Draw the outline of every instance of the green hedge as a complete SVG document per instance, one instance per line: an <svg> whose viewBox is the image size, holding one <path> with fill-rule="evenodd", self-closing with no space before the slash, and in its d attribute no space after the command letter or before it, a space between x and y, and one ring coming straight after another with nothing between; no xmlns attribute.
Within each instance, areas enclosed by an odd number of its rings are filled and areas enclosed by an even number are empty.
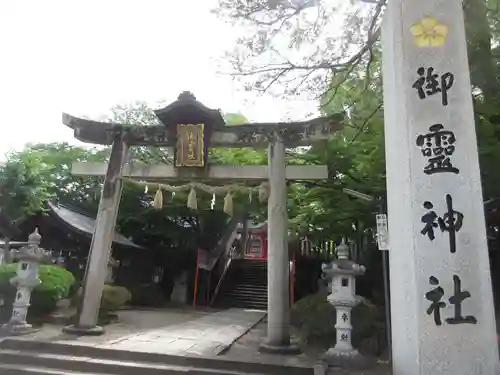
<svg viewBox="0 0 500 375"><path fill-rule="evenodd" d="M102 294L100 310L103 312L113 312L123 307L126 303L130 301L132 297L130 292L126 287L108 285L104 285Z"/></svg>
<svg viewBox="0 0 500 375"><path fill-rule="evenodd" d="M108 285L104 285L101 300L100 308L100 312L106 313L109 312L113 312L122 308L127 303L133 298L130 292L127 288L120 286ZM76 307L81 303L82 297L83 289L81 286L77 293L73 296L72 301L72 305Z"/></svg>
<svg viewBox="0 0 500 375"><path fill-rule="evenodd" d="M334 345L336 340L336 332L335 328L336 320L336 309L328 302L326 293L317 293L303 298L294 305L291 312L292 325L298 329L301 337L304 342L317 344L322 346L329 347ZM367 300L363 298L362 303L352 309L352 324L353 328L352 337L352 341L355 347L359 345L362 340L372 337L377 334L377 321L379 317L378 309Z"/></svg>
<svg viewBox="0 0 500 375"><path fill-rule="evenodd" d="M100 325L106 325L118 320L118 315L114 312L124 307L125 304L131 300L132 296L130 292L127 288L120 286L108 285L104 285L101 300L98 319ZM72 299L72 305L77 306L81 303L83 290L81 287Z"/></svg>
<svg viewBox="0 0 500 375"><path fill-rule="evenodd" d="M39 271L39 278L42 283L33 290L31 298L31 304L29 311L29 316L40 316L49 314L55 310L57 302L62 298L67 298L75 280L72 274L68 271L60 267L52 265L41 265ZM16 288L10 284L10 279L16 275L17 267L17 263L0 265L0 292L3 296L6 306L11 306L15 298Z"/></svg>

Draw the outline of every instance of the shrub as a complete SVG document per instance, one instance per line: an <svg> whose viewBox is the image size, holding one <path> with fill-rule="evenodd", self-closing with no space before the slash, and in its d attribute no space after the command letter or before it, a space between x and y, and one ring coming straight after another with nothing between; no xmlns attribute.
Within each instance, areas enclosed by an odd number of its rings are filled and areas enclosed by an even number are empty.
<svg viewBox="0 0 500 375"><path fill-rule="evenodd" d="M38 276L42 283L33 290L31 297L31 304L29 311L29 316L39 316L49 314L56 309L57 302L61 299L67 297L75 280L72 274L68 271L62 268L52 265L41 265ZM17 267L17 263L0 265L0 293L4 295L4 299L9 302L9 306L13 302L16 292L16 288L10 284L10 279L16 275Z"/></svg>
<svg viewBox="0 0 500 375"><path fill-rule="evenodd" d="M100 309L104 312L112 312L122 308L125 304L131 300L132 296L128 289L124 287L118 286L104 285Z"/></svg>
<svg viewBox="0 0 500 375"><path fill-rule="evenodd" d="M166 299L161 289L155 284L145 284L137 286L131 288L131 292L132 296L131 303L132 305L139 306L158 307L162 306L166 303Z"/></svg>
<svg viewBox="0 0 500 375"><path fill-rule="evenodd" d="M103 290L101 299L100 312L110 312L118 310L131 300L132 297L131 294L127 288L120 286L107 285L103 285ZM76 307L80 304L82 299L83 287L80 288L77 293L72 298L71 304Z"/></svg>
<svg viewBox="0 0 500 375"><path fill-rule="evenodd" d="M298 328L301 337L305 342L318 344L326 347L333 346L336 340L336 333L335 329L336 319L336 309L326 300L326 293L317 293L303 298L294 305L291 312L291 319L292 325ZM353 346L359 345L363 339L374 336L378 328L377 324L378 312L377 307L364 298L361 303L352 310L352 324L353 328L352 337Z"/></svg>

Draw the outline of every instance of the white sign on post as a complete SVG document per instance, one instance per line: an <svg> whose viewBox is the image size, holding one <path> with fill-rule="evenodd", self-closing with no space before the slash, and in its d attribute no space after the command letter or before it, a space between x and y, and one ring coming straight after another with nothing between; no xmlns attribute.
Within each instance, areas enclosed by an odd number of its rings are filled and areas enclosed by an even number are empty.
<svg viewBox="0 0 500 375"><path fill-rule="evenodd" d="M377 239L378 249L382 251L389 250L389 241L388 226L387 215L385 214L377 214L376 217Z"/></svg>

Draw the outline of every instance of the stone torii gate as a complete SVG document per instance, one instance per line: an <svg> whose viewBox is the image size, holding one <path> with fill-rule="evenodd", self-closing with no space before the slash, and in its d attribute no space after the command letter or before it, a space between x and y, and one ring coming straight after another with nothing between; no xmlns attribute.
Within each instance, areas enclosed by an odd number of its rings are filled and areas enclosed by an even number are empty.
<svg viewBox="0 0 500 375"><path fill-rule="evenodd" d="M234 180L269 181L270 193L268 204L269 249L268 266L268 337L260 349L284 353L298 350L290 343L289 324L289 264L287 242L288 230L286 180L320 180L328 177L327 166L285 166L285 147L308 146L315 141L325 140L334 132L341 128L342 115L323 117L301 122L255 123L227 127L219 110L210 109L202 104L189 92L183 92L176 101L164 108L154 111L162 125L144 126L125 125L92 121L63 114L63 123L73 129L75 137L80 141L102 145L112 145L111 154L108 164L96 163L74 163L72 170L73 174L84 175L105 176L99 208L84 279L83 301L79 309L77 324L65 327L65 331L82 334L101 334L104 330L97 325L97 318L121 193L122 176L152 182L171 180L183 181L217 180L221 181ZM244 147L261 148L268 147L268 166L227 166L207 165L208 147ZM155 147L174 147L174 165L126 165L129 147L145 145Z"/></svg>

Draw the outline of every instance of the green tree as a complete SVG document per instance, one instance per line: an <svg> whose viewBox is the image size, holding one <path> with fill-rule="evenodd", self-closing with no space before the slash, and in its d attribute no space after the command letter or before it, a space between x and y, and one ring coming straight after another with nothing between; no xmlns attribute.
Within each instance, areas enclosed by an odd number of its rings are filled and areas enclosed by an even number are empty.
<svg viewBox="0 0 500 375"><path fill-rule="evenodd" d="M71 174L71 164L76 161L105 161L109 151L92 148L86 148L71 146L66 143L50 143L48 144L29 144L23 150L10 153L6 162L0 165L0 208L12 218L21 219L43 209L45 200L56 198L63 202L69 202L82 208L95 207L97 200L100 184L98 179L93 177L76 177Z"/></svg>
<svg viewBox="0 0 500 375"><path fill-rule="evenodd" d="M380 32L381 16L385 8L385 0L374 5L322 2L312 0L294 1L220 0L216 13L223 19L246 27L247 33L241 37L234 51L229 51L227 57L234 75L241 79L248 90L293 95L305 92L319 99L318 106L323 114L347 112L344 130L333 136L326 146L315 146L305 152L294 155L293 159L302 159L301 163L327 163L332 171L330 179L309 189L297 184L292 190L290 206L292 210L291 217L297 224L307 222L310 228L328 228L333 235L339 235L339 230L348 231L352 224L342 218L373 213L373 204L367 204L347 197L341 193L341 188L349 188L376 196L385 194L385 171L382 102ZM474 101L483 187L485 198L500 196L500 177L496 170L500 155L499 57L500 13L498 0L464 0L464 7Z"/></svg>

